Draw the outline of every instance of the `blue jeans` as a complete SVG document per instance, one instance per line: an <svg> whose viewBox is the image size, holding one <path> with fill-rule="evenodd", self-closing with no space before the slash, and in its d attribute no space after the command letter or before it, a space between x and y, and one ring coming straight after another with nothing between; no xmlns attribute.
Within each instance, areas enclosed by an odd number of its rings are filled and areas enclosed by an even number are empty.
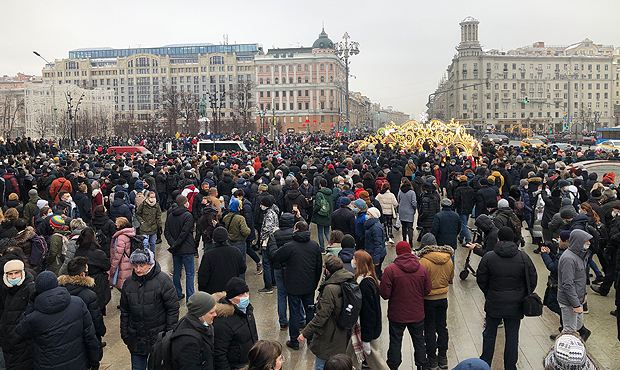
<svg viewBox="0 0 620 370"><path fill-rule="evenodd" d="M181 269L184 268L186 277L186 301L193 295L194 291L194 279L195 273L194 258L194 254L173 254L173 283L175 287L177 295L180 298L182 295L182 289L180 281L181 277Z"/></svg>
<svg viewBox="0 0 620 370"><path fill-rule="evenodd" d="M470 215L468 214L459 214L459 215L461 222L461 227L460 236L464 241L466 243L471 242L472 240L471 234L469 228L466 226L468 226L468 222Z"/></svg>
<svg viewBox="0 0 620 370"><path fill-rule="evenodd" d="M325 249L325 240L329 240L330 225L325 226L317 224L318 237L319 245L322 251L326 250Z"/></svg>
<svg viewBox="0 0 620 370"><path fill-rule="evenodd" d="M148 355L133 354L132 352L131 357L131 369L134 370L146 370L147 368Z"/></svg>
<svg viewBox="0 0 620 370"><path fill-rule="evenodd" d="M324 370L325 365L327 361L319 358L320 357L316 357L315 360L315 370Z"/></svg>
<svg viewBox="0 0 620 370"><path fill-rule="evenodd" d="M281 269L275 269L274 272L277 290L278 316L280 326L281 325L288 325L287 308L287 295L284 283L283 270Z"/></svg>
<svg viewBox="0 0 620 370"><path fill-rule="evenodd" d="M273 283L274 279L273 272L271 268L271 264L270 260L268 256L268 251L263 249L262 258L263 272L263 276L264 288L268 289L272 289L273 287Z"/></svg>
<svg viewBox="0 0 620 370"><path fill-rule="evenodd" d="M295 295L287 294L290 313L289 330L290 341L294 343L298 343L297 339L301 328L311 321L314 316L314 293L315 292L303 295Z"/></svg>
<svg viewBox="0 0 620 370"><path fill-rule="evenodd" d="M156 233L151 235L146 235L148 242L148 246L155 257L156 255L156 245L157 235Z"/></svg>
<svg viewBox="0 0 620 370"><path fill-rule="evenodd" d="M246 241L233 241L235 242L231 242L231 245L239 250L242 256L243 263L245 264L246 262L246 249L247 251ZM245 280L245 273L238 276L241 278Z"/></svg>

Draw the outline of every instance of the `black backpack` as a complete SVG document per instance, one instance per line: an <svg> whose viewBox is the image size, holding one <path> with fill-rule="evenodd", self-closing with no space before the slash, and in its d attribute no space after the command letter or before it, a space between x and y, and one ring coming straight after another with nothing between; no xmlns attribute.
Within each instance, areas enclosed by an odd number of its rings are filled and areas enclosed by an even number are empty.
<svg viewBox="0 0 620 370"><path fill-rule="evenodd" d="M342 283L340 285L342 292L342 298L343 300L342 309L336 320L337 326L342 329L351 330L358 320L362 304L362 294L359 285L352 279Z"/></svg>
<svg viewBox="0 0 620 370"><path fill-rule="evenodd" d="M144 235L136 235L129 238L131 243L130 248L130 253L132 253L136 250L140 249L144 249L146 248L145 244L146 236Z"/></svg>
<svg viewBox="0 0 620 370"><path fill-rule="evenodd" d="M103 250L108 249L109 251L110 247L111 241L109 237L100 229L96 229L95 237L96 237L97 242L99 245Z"/></svg>
<svg viewBox="0 0 620 370"><path fill-rule="evenodd" d="M148 363L148 370L172 370L173 368L172 340L177 337L184 335L188 335L198 337L201 335L197 332L189 329L180 330L175 332L175 328L167 331L159 333L149 356Z"/></svg>

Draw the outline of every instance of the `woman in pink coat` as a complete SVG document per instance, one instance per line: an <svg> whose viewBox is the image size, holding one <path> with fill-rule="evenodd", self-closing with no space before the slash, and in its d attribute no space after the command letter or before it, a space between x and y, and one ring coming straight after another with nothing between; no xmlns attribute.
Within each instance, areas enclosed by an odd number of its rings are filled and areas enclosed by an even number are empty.
<svg viewBox="0 0 620 370"><path fill-rule="evenodd" d="M129 257L131 254L131 237L135 236L136 232L127 218L123 217L117 217L115 223L118 231L113 235L110 248L110 257L111 267L109 275L110 277L110 285L114 286L120 290L122 287L125 280L131 276L132 272L132 266Z"/></svg>

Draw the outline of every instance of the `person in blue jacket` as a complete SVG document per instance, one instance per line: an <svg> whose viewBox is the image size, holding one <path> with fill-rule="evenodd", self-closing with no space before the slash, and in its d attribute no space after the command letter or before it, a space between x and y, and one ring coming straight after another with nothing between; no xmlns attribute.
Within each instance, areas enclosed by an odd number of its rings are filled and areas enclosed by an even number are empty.
<svg viewBox="0 0 620 370"><path fill-rule="evenodd" d="M380 279L382 275L382 271L381 266L386 255L385 238L384 229L380 221L381 213L376 207L370 207L367 212L367 219L364 224L365 231L364 248L371 256L375 267L375 271L378 279Z"/></svg>

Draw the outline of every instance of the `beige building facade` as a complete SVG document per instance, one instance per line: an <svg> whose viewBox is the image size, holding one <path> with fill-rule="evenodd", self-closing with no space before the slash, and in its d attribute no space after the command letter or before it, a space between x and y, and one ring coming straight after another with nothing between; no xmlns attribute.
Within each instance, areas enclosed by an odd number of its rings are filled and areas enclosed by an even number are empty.
<svg viewBox="0 0 620 370"><path fill-rule="evenodd" d="M581 130L592 131L599 127L614 126L614 90L617 86L617 51L611 46L597 44L588 39L568 46L549 46L539 41L530 46L507 51L491 50L483 51L478 39L478 21L469 17L461 22L461 41L457 48L457 52L429 103L429 117L447 120L454 118L465 124L481 130L497 130L503 132L553 133L565 130Z"/></svg>

